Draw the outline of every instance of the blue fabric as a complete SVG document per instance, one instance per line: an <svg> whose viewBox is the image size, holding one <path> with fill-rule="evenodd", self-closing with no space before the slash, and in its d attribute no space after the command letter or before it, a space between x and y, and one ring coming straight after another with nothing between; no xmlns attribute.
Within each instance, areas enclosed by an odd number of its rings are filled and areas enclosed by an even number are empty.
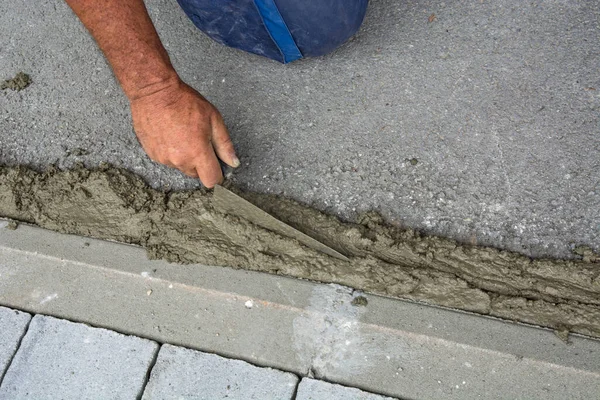
<svg viewBox="0 0 600 400"><path fill-rule="evenodd" d="M281 14L297 45L304 57L312 57L325 55L339 47L358 31L363 21L368 5L368 0L275 0Z"/></svg>
<svg viewBox="0 0 600 400"><path fill-rule="evenodd" d="M266 28L281 52L285 63L287 63L302 58L302 55L284 21L276 5L273 0L255 0L256 7L261 15Z"/></svg>
<svg viewBox="0 0 600 400"><path fill-rule="evenodd" d="M195 25L213 39L222 44L273 59L283 63L292 61L303 56L319 56L330 52L345 42L360 28L369 0L178 0L179 4Z"/></svg>
<svg viewBox="0 0 600 400"><path fill-rule="evenodd" d="M265 27L253 0L178 0L181 7L194 24L206 34L219 43L273 59L284 63L284 58Z"/></svg>

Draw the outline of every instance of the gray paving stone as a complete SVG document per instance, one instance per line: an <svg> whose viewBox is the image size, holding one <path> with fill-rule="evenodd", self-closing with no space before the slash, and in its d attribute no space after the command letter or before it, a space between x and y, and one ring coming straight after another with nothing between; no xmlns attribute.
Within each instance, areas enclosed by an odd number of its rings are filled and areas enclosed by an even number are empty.
<svg viewBox="0 0 600 400"><path fill-rule="evenodd" d="M512 398L554 400L575 399L590 400L590 393L600 393L600 342L574 335L567 346L550 331L369 294L368 307L352 307L353 289L248 271L201 265L179 265L149 260L142 248L52 232L22 224L16 231L0 230L0 304L38 314L54 315L148 338L161 343L176 343L186 347L248 361L304 376L309 369L320 379L404 399L435 399Z"/></svg>
<svg viewBox="0 0 600 400"><path fill-rule="evenodd" d="M151 341L81 324L39 315L33 318L26 334L7 372L0 388L0 400L9 400L32 399L36 400L55 399L65 400L74 399L135 399L141 391L150 365L157 350L157 344Z"/></svg>
<svg viewBox="0 0 600 400"><path fill-rule="evenodd" d="M299 385L296 400L387 400L393 400L393 398L381 396L376 394L365 392L355 388L347 387L313 379L307 378L303 378Z"/></svg>
<svg viewBox="0 0 600 400"><path fill-rule="evenodd" d="M3 307L0 307L0 382L2 381L2 377L18 346L20 340L23 335L28 324L31 318L29 314Z"/></svg>
<svg viewBox="0 0 600 400"><path fill-rule="evenodd" d="M158 358L143 396L143 400L176 399L197 400L204 399L211 400L215 399L242 400L258 399L262 400L275 399L280 400L291 399L299 379L293 374L267 368L260 368L240 360L227 359L213 354L209 354L171 345L163 345L159 353Z"/></svg>

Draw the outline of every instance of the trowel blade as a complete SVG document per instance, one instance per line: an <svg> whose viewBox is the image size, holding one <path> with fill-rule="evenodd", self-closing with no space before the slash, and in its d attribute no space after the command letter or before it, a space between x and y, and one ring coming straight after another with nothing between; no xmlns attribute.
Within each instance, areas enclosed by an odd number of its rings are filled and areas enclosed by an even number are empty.
<svg viewBox="0 0 600 400"><path fill-rule="evenodd" d="M214 189L213 204L218 210L227 214L234 215L245 219L257 225L286 237L290 237L311 248L319 251L328 255L342 260L349 261L347 257L335 250L302 232L279 220L243 198L220 185L216 185Z"/></svg>

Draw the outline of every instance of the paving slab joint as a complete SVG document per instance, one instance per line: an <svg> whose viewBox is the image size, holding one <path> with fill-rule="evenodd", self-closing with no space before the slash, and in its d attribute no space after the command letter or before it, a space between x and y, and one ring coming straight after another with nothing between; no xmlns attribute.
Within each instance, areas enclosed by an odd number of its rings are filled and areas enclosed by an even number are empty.
<svg viewBox="0 0 600 400"><path fill-rule="evenodd" d="M88 326L88 327L109 330L127 336L131 336L155 342L159 345L154 355L147 372L144 384L136 400L141 399L144 391L149 381L152 370L155 366L161 347L166 344L186 349L214 355L231 360L238 360L243 361L253 366L261 368L269 368L283 372L292 374L297 376L299 380L306 377L314 377L304 373L298 373L291 369L274 366L268 363L261 363L246 357L234 357L229 354L220 352L212 351L208 349L199 347L193 347L177 342L168 342L162 341L153 336L137 333L127 330L119 329L108 324L94 324L81 319L66 316L59 314L52 314L38 313L32 309L16 307L12 305L8 306L0 303L0 306L5 306L17 311L30 314L32 318L37 315L54 318ZM31 320L27 323L27 327L22 337L20 338L16 353L20 346L22 340L29 328ZM10 366L10 362L6 369L8 370ZM2 383L2 379L0 379L0 384Z"/></svg>
<svg viewBox="0 0 600 400"><path fill-rule="evenodd" d="M14 352L11 356L9 361L5 369L0 375L0 386L2 386L3 381L7 373L10 368L13 361L21 346L21 344L29 329L30 324L33 319L34 314L31 314L31 318L27 322L24 329L22 334L18 341L17 345ZM26 311L19 310L15 310L20 312L24 312Z"/></svg>
<svg viewBox="0 0 600 400"><path fill-rule="evenodd" d="M155 351L146 373L145 379L136 398L136 400L142 400L145 391L150 379L152 371L156 364L158 357L160 351L163 345L162 343L156 343L160 346L158 346ZM149 340L153 340L148 338L147 338Z"/></svg>
<svg viewBox="0 0 600 400"><path fill-rule="evenodd" d="M299 378L297 382L291 397L290 400L296 400L298 393L300 382L302 381L303 377L301 376L299 376Z"/></svg>

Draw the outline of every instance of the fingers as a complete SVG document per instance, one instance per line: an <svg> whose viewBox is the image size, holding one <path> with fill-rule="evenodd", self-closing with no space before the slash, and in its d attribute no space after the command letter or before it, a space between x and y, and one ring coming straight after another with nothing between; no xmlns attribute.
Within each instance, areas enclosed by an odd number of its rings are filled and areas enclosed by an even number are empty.
<svg viewBox="0 0 600 400"><path fill-rule="evenodd" d="M237 168L241 163L236 155L234 147L224 122L220 114L216 113L212 120L212 143L217 156L224 162L233 168Z"/></svg>
<svg viewBox="0 0 600 400"><path fill-rule="evenodd" d="M223 176L221 167L212 145L208 142L204 147L200 154L194 163L197 176L206 188L212 188L217 184L223 183Z"/></svg>
<svg viewBox="0 0 600 400"><path fill-rule="evenodd" d="M199 177L199 176L196 169L195 168L189 169L176 168L178 169L185 174L190 177L198 179Z"/></svg>
<svg viewBox="0 0 600 400"><path fill-rule="evenodd" d="M237 157L227 129L219 112L205 99L194 90L186 86L182 86L175 103L171 102L154 104L147 101L143 102L132 103L132 116L136 133L142 145L150 157L155 161L180 170L190 177L199 178L207 188L211 188L223 181L223 175L219 158L225 163L232 167L237 167L240 163Z"/></svg>

